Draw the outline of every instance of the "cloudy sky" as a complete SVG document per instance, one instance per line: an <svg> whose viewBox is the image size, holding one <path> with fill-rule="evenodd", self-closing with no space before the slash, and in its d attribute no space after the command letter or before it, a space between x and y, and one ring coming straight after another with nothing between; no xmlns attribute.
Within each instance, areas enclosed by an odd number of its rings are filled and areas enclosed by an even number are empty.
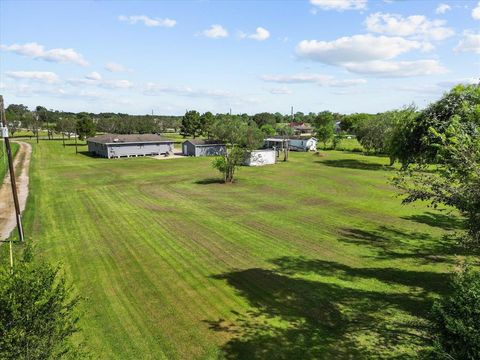
<svg viewBox="0 0 480 360"><path fill-rule="evenodd" d="M55 1L51 2L1 0L0 5L0 90L7 103L22 103L32 107L39 105L66 111L110 111L137 114L182 114L187 109L218 112L253 113L264 111L288 113L292 105L296 111L378 112L414 103L420 107L437 98L455 82L473 82L480 77L480 1L315 0L279 1L144 1Z"/></svg>

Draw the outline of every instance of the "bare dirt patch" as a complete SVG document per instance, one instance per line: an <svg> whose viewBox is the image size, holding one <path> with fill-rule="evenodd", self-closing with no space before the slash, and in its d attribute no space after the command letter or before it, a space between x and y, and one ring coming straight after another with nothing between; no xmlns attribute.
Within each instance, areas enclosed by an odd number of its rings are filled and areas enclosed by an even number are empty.
<svg viewBox="0 0 480 360"><path fill-rule="evenodd" d="M32 150L30 144L23 142L19 142L20 147L14 161L14 167L16 171L16 182L21 212L25 209L26 202L28 195L29 173L29 168ZM0 240L4 240L8 238L16 225L15 210L11 188L10 176L7 174L0 188Z"/></svg>

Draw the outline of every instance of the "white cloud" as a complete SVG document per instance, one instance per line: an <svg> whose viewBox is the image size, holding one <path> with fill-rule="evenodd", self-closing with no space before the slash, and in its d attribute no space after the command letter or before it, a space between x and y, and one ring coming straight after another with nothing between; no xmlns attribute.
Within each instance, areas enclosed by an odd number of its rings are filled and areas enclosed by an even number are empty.
<svg viewBox="0 0 480 360"><path fill-rule="evenodd" d="M105 64L105 69L111 72L131 72L132 70L120 64L112 62L108 62L110 63Z"/></svg>
<svg viewBox="0 0 480 360"><path fill-rule="evenodd" d="M168 86L151 82L145 84L143 95L155 96L164 94L168 93L182 96L197 97L203 97L226 98L233 96L230 92L216 89L213 90L209 89L195 89L188 86Z"/></svg>
<svg viewBox="0 0 480 360"><path fill-rule="evenodd" d="M410 77L427 75L442 74L447 72L447 69L440 64L437 60L425 59L427 60L401 61L385 61L379 60L360 63L347 63L343 65L347 70L351 72L379 77Z"/></svg>
<svg viewBox="0 0 480 360"><path fill-rule="evenodd" d="M300 74L288 75L265 75L260 78L265 81L270 82L289 84L312 83L322 86L345 87L354 86L364 84L368 82L364 79L346 79L340 80L334 79L334 77L329 75L310 73L298 73Z"/></svg>
<svg viewBox="0 0 480 360"><path fill-rule="evenodd" d="M366 9L367 0L310 0L311 4L323 10L334 10L338 11L351 10L362 10Z"/></svg>
<svg viewBox="0 0 480 360"><path fill-rule="evenodd" d="M445 89L449 89L456 85L461 84L467 84L471 85L474 84L478 84L479 82L478 78L470 77L472 78L459 78L446 81L444 81L437 83L438 86Z"/></svg>
<svg viewBox="0 0 480 360"><path fill-rule="evenodd" d="M343 80L332 80L329 84L330 86L335 87L349 87L366 84L367 82L367 80L363 79L347 79Z"/></svg>
<svg viewBox="0 0 480 360"><path fill-rule="evenodd" d="M273 88L268 91L272 94L279 95L288 95L293 93L293 91L285 87L280 87L282 88Z"/></svg>
<svg viewBox="0 0 480 360"><path fill-rule="evenodd" d="M23 79L41 82L48 83L55 83L60 81L58 75L52 72L36 71L6 71L7 76L16 79Z"/></svg>
<svg viewBox="0 0 480 360"><path fill-rule="evenodd" d="M88 62L84 59L82 55L78 53L72 48L57 48L46 50L43 45L33 42L33 43L5 45L0 45L0 49L6 51L33 58L34 59L39 59L51 62L66 63L71 63L83 66L89 66Z"/></svg>
<svg viewBox="0 0 480 360"><path fill-rule="evenodd" d="M68 79L66 82L73 86L95 86L110 89L128 89L133 87L133 83L128 80L117 80L103 79L100 74L96 72L88 73L84 78L76 78Z"/></svg>
<svg viewBox="0 0 480 360"><path fill-rule="evenodd" d="M245 38L249 38L254 40L261 41L267 40L270 36L270 32L266 29L262 27L257 27L255 33L249 35L242 33L241 32L240 37Z"/></svg>
<svg viewBox="0 0 480 360"><path fill-rule="evenodd" d="M99 82L98 86L105 88L114 89L128 89L133 87L133 83L128 80L103 80Z"/></svg>
<svg viewBox="0 0 480 360"><path fill-rule="evenodd" d="M413 15L405 18L401 15L384 13L377 12L368 16L365 22L368 31L393 36L404 36L436 41L445 39L455 34L454 33L453 29L444 26L446 22L443 20L430 20L422 15Z"/></svg>
<svg viewBox="0 0 480 360"><path fill-rule="evenodd" d="M471 16L476 20L480 20L480 2L478 2L477 6L473 9L472 10Z"/></svg>
<svg viewBox="0 0 480 360"><path fill-rule="evenodd" d="M321 74L303 73L291 75L265 75L261 77L261 79L268 82L283 83L311 83L326 84L332 80L332 76L328 75Z"/></svg>
<svg viewBox="0 0 480 360"><path fill-rule="evenodd" d="M376 36L368 34L366 35L355 35L348 37L343 37L333 41L304 40L297 45L296 52L298 56L309 59L329 64L341 64L347 62L360 62L384 59L391 59L401 54L415 49L424 50L426 45L417 41L407 40L400 37L396 37Z"/></svg>
<svg viewBox="0 0 480 360"><path fill-rule="evenodd" d="M438 5L435 11L437 15L438 14L442 14L446 13L446 12L451 10L451 7L447 4L442 3Z"/></svg>
<svg viewBox="0 0 480 360"><path fill-rule="evenodd" d="M101 80L102 78L102 77L99 73L94 71L95 72L92 72L86 75L85 78L91 80Z"/></svg>
<svg viewBox="0 0 480 360"><path fill-rule="evenodd" d="M118 16L118 21L126 22L130 24L135 24L141 21L145 26L150 27L172 27L176 25L176 21L172 19L166 18L152 18L145 15L135 15L129 16L122 15Z"/></svg>
<svg viewBox="0 0 480 360"><path fill-rule="evenodd" d="M201 34L202 35L209 38L223 38L228 37L228 31L221 25L217 24L213 24L209 29L204 30Z"/></svg>
<svg viewBox="0 0 480 360"><path fill-rule="evenodd" d="M465 31L462 38L454 49L455 52L474 52L472 53L480 54L480 32L476 33L472 31Z"/></svg>

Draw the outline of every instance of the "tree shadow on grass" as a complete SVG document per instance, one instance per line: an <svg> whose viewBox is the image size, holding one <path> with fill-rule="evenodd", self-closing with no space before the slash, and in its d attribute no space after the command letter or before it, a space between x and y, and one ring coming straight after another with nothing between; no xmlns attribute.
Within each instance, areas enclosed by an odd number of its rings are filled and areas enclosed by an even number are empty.
<svg viewBox="0 0 480 360"><path fill-rule="evenodd" d="M420 320L427 316L432 300L428 291L438 289L428 283L437 284L444 280L444 274L376 268L355 268L335 262L292 257L282 257L272 261L274 269L254 268L226 273L214 277L224 280L247 300L252 310L244 314L239 314L233 323L220 319L216 321L207 321L211 330L229 333L232 338L222 347L226 359L353 359L390 358L405 359L412 358L412 353L402 352L401 347L411 348L416 346L420 349L425 346L426 340L422 334L424 324ZM412 287L412 291L369 290L369 281L380 281L388 284ZM410 315L420 319L414 324L404 319ZM340 279L334 284L324 277ZM405 314L392 319L394 313ZM358 286L359 282L363 283L363 289Z"/></svg>
<svg viewBox="0 0 480 360"><path fill-rule="evenodd" d="M430 263L434 262L449 263L453 263L453 257L456 255L472 255L471 251L459 245L456 238L442 237L435 237L429 234L420 232L411 232L387 226L381 226L373 230L368 230L353 228L340 229L341 236L339 240L344 242L368 247L373 250L373 257L383 260L413 259L421 263Z"/></svg>
<svg viewBox="0 0 480 360"><path fill-rule="evenodd" d="M379 170L390 171L394 170L394 168L389 166L377 163L367 162L362 161L354 159L343 159L333 160L325 159L327 160L317 161L317 163L325 165L331 167L344 168L375 171Z"/></svg>
<svg viewBox="0 0 480 360"><path fill-rule="evenodd" d="M403 217L401 218L428 225L432 227L437 227L446 230L459 230L464 229L464 223L461 218L452 214L446 214L430 212L425 212L424 214L414 215Z"/></svg>
<svg viewBox="0 0 480 360"><path fill-rule="evenodd" d="M86 156L92 158L102 158L102 157L97 155L97 154L87 151L78 151L78 155Z"/></svg>
<svg viewBox="0 0 480 360"><path fill-rule="evenodd" d="M65 146L68 147L76 147L74 146L83 147L88 145L85 143L79 143L76 145L73 143L66 143Z"/></svg>
<svg viewBox="0 0 480 360"><path fill-rule="evenodd" d="M208 179L204 179L193 182L196 184L202 185L217 184L222 184L226 183L222 180L224 179L216 178L206 178Z"/></svg>

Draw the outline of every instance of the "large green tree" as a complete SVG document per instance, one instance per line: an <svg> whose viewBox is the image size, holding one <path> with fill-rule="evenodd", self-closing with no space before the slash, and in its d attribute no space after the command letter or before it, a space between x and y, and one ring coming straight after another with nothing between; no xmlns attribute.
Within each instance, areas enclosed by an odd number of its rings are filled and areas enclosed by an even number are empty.
<svg viewBox="0 0 480 360"><path fill-rule="evenodd" d="M200 116L201 132L201 134L207 137L208 138L210 138L212 134L212 130L215 120L215 119L214 115L210 112L206 112Z"/></svg>
<svg viewBox="0 0 480 360"><path fill-rule="evenodd" d="M199 112L195 111L196 110L192 110L186 112L182 119L181 127L180 128L180 132L183 137L191 136L194 138L201 134L202 130L202 126Z"/></svg>
<svg viewBox="0 0 480 360"><path fill-rule="evenodd" d="M212 129L212 133L215 138L223 142L227 145L227 150L223 156L215 158L212 165L223 174L223 179L225 183L232 183L234 180L235 170L242 164L250 150L258 148L263 141L263 134L258 128L254 122L249 123L241 118L227 115L218 117Z"/></svg>
<svg viewBox="0 0 480 360"><path fill-rule="evenodd" d="M96 128L94 123L92 119L88 113L80 113L77 117L76 128L76 132L78 135L80 140L83 140L89 137L94 136L96 132Z"/></svg>
<svg viewBox="0 0 480 360"><path fill-rule="evenodd" d="M408 147L410 150L412 162L417 162L432 163L438 161L437 154L439 149L440 139L429 129L434 128L436 133L443 134L449 127L456 115L460 123L465 124L464 130L467 134L474 135L480 124L480 85L457 85L448 92L438 101L431 104L419 114L418 120L410 130L408 137Z"/></svg>
<svg viewBox="0 0 480 360"><path fill-rule="evenodd" d="M440 100L426 108L427 114L448 114L449 118L432 118L432 123L427 132L422 138L420 148L426 153L416 153L414 157L415 165L405 171L400 172L394 181L397 186L404 191L405 197L404 202L409 203L419 200L428 201L434 206L445 205L458 209L465 219L468 231L468 240L480 246L480 108L480 95L476 98L471 94L480 93L477 85L468 87L457 86ZM451 98L453 96L456 112L451 110L452 103ZM463 106L459 106L456 100L465 99ZM419 121L422 125L427 115L423 114ZM442 106L447 107L444 111L440 110ZM418 134L413 134L414 140ZM463 90L466 94L462 95Z"/></svg>
<svg viewBox="0 0 480 360"><path fill-rule="evenodd" d="M335 119L334 114L328 111L324 111L317 114L313 121L315 128L315 133L318 140L324 144L325 149L327 144L332 139L334 135L334 131Z"/></svg>
<svg viewBox="0 0 480 360"><path fill-rule="evenodd" d="M28 107L22 104L10 104L5 110L6 121L9 128L10 135L13 136L16 131L22 127L27 127L28 121L30 117Z"/></svg>

